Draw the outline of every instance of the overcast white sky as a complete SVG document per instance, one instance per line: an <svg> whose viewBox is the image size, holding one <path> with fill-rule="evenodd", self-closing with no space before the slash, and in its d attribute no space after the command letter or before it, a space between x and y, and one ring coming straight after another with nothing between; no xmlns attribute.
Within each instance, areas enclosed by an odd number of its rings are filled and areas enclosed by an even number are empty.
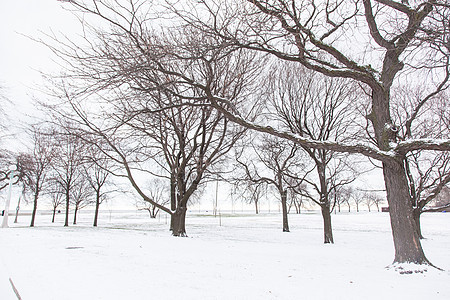
<svg viewBox="0 0 450 300"><path fill-rule="evenodd" d="M42 81L39 71L50 72L57 70L51 59L51 51L28 37L38 38L43 36L41 32L66 32L70 35L76 33L78 23L70 13L61 8L62 4L56 0L18 0L14 1L0 0L0 7L0 84L4 89L4 93L12 103L12 107L6 107L8 115L11 119L23 121L26 114L33 114L32 96L44 97L37 92Z"/></svg>

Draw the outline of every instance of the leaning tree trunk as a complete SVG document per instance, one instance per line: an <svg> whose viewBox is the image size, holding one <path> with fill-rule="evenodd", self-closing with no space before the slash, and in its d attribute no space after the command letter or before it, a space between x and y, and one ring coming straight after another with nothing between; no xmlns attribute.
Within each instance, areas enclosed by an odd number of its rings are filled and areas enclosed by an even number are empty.
<svg viewBox="0 0 450 300"><path fill-rule="evenodd" d="M321 206L321 210L323 219L324 227L324 242L325 244L330 243L334 243L332 229L330 208L328 204L322 204Z"/></svg>
<svg viewBox="0 0 450 300"><path fill-rule="evenodd" d="M35 193L34 197L34 201L32 215L30 226L30 227L34 227L36 212L37 214L37 205L39 193Z"/></svg>
<svg viewBox="0 0 450 300"><path fill-rule="evenodd" d="M77 219L78 207L76 204L74 212L74 216L73 225L76 225L77 223Z"/></svg>
<svg viewBox="0 0 450 300"><path fill-rule="evenodd" d="M100 202L100 196L98 191L97 190L96 201L95 212L94 217L94 221L93 226L96 227L97 227L98 221L99 208Z"/></svg>
<svg viewBox="0 0 450 300"><path fill-rule="evenodd" d="M18 221L18 216L20 208L21 197L19 197L18 204L17 203L15 218L14 223L17 223Z"/></svg>
<svg viewBox="0 0 450 300"><path fill-rule="evenodd" d="M401 160L393 160L383 162L383 171L387 195L387 199L389 206L389 211L394 242L395 252L395 256L394 263L407 263L430 264L423 251L418 233L414 222L413 213L405 170Z"/></svg>
<svg viewBox="0 0 450 300"><path fill-rule="evenodd" d="M52 223L54 223L55 219L56 211L56 207L53 208L52 219Z"/></svg>
<svg viewBox="0 0 450 300"><path fill-rule="evenodd" d="M187 236L185 226L185 221L187 208L185 207L178 207L176 211L172 214L171 219L171 225L172 235L174 236L181 237L185 237Z"/></svg>
<svg viewBox="0 0 450 300"><path fill-rule="evenodd" d="M283 232L289 232L288 218L287 207L287 191L285 190L283 191L281 191L281 200L283 219Z"/></svg>

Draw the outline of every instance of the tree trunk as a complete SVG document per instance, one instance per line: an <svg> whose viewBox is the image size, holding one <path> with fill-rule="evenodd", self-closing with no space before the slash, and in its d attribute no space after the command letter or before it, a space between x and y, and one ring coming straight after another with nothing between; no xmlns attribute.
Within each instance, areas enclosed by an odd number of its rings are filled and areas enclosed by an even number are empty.
<svg viewBox="0 0 450 300"><path fill-rule="evenodd" d="M420 239L424 239L424 238L421 231L421 225L420 221L421 213L421 209L419 208L414 208L413 211L414 222L416 231Z"/></svg>
<svg viewBox="0 0 450 300"><path fill-rule="evenodd" d="M65 216L65 221L64 225L65 227L69 226L69 205L70 197L68 189L66 192L66 199Z"/></svg>
<svg viewBox="0 0 450 300"><path fill-rule="evenodd" d="M330 243L334 243L332 231L331 216L330 209L329 205L328 205L324 204L326 205L321 205L321 210L323 218L324 226L324 242L325 244Z"/></svg>
<svg viewBox="0 0 450 300"><path fill-rule="evenodd" d="M181 237L185 237L187 236L185 226L185 221L187 208L183 207L180 207L172 214L171 219L171 225L172 235L174 236Z"/></svg>
<svg viewBox="0 0 450 300"><path fill-rule="evenodd" d="M76 225L77 221L77 217L78 207L76 204L74 212L74 216L73 225Z"/></svg>
<svg viewBox="0 0 450 300"><path fill-rule="evenodd" d="M34 202L32 214L31 220L30 227L34 227L36 213L37 211L37 205L39 193L35 193L34 198Z"/></svg>
<svg viewBox="0 0 450 300"><path fill-rule="evenodd" d="M258 205L258 201L253 202L255 203L255 210L256 214L259 214Z"/></svg>
<svg viewBox="0 0 450 300"><path fill-rule="evenodd" d="M18 221L18 216L20 208L20 205L21 197L19 197L18 204L17 203L15 218L14 223L17 223Z"/></svg>
<svg viewBox="0 0 450 300"><path fill-rule="evenodd" d="M97 190L96 199L96 204L95 208L94 221L93 226L96 227L97 227L98 223L98 217L100 201L100 196L98 191Z"/></svg>
<svg viewBox="0 0 450 300"><path fill-rule="evenodd" d="M54 223L55 219L56 211L56 207L54 207L53 210L52 219L52 223Z"/></svg>
<svg viewBox="0 0 450 300"><path fill-rule="evenodd" d="M395 256L394 263L406 263L429 264L429 262L425 256L421 244L419 236L414 223L413 213L406 175L405 169L401 161L392 160L388 162L383 162L383 171L387 195L387 199L389 206L389 211L394 242L395 252Z"/></svg>
<svg viewBox="0 0 450 300"><path fill-rule="evenodd" d="M283 220L283 232L289 232L288 218L287 207L287 190L283 190L285 191L281 191L281 196Z"/></svg>

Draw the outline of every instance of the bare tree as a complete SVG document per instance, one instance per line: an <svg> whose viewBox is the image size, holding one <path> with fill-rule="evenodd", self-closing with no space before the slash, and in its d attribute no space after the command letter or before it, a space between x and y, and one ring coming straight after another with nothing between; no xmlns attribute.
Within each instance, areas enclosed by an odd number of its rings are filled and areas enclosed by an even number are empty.
<svg viewBox="0 0 450 300"><path fill-rule="evenodd" d="M56 183L64 194L65 204L65 219L64 226L69 226L69 209L73 190L78 180L81 176L81 166L83 162L83 147L81 139L74 135L66 133L66 134L59 133L53 136L55 144L55 156L52 161L53 176L52 180Z"/></svg>
<svg viewBox="0 0 450 300"><path fill-rule="evenodd" d="M198 32L189 32L178 30L159 36L154 36L147 31L139 41L125 32L112 35L95 32L103 46L99 48L90 43L83 50L76 45L60 43L56 51L62 59L73 59L70 72L64 76L76 81L79 85L67 80L60 88L71 111L65 113L62 117L79 123L83 128L78 136L84 140L88 134L94 146L105 145L101 151L116 163L123 167L123 173L117 175L126 177L140 196L171 216L171 227L173 236L186 236L185 219L189 199L197 190L199 185L215 171L226 155L245 130L231 123L218 111L210 106L206 99L202 95L202 90L174 76L161 76L148 67L154 65L154 55L161 51L168 51L170 47L158 50L158 45L150 51L144 49L152 45L152 39L167 39L178 42L185 55L199 57L200 64L191 64L169 59L163 63L165 67L185 71L206 81L215 94L221 94L232 103L238 103L248 95L242 93L242 87L254 72L250 57L243 50L241 56L225 57L220 49L198 53L196 43L204 43L205 36L198 36ZM138 171L169 179L171 202L168 208L152 201L142 190L134 178ZM94 101L98 101L104 109L93 112L87 108ZM151 171L149 159L163 171L159 173ZM185 101L194 98L198 100L194 105L184 106ZM88 61L78 54L90 53ZM117 14L123 7L111 7ZM105 62L111 68L111 72L105 72ZM154 85L161 85L168 88L154 88ZM193 48L185 45L192 42ZM217 64L211 69L211 63ZM72 2L75 6L81 3Z"/></svg>
<svg viewBox="0 0 450 300"><path fill-rule="evenodd" d="M154 203L158 203L160 205L165 205L169 204L170 200L168 189L168 185L166 185L162 179L158 178L153 178L148 184L147 192L146 193L150 199L152 199ZM148 211L150 218L156 218L160 210L157 206L143 199L138 201L137 201L136 205L139 210L144 210Z"/></svg>
<svg viewBox="0 0 450 300"><path fill-rule="evenodd" d="M61 205L64 205L64 193L61 191L59 186L53 186L52 188L51 186L49 193L51 198L52 212L52 223L56 222L55 221L56 212Z"/></svg>
<svg viewBox="0 0 450 300"><path fill-rule="evenodd" d="M107 200L109 194L110 194L116 191L113 189L108 189L108 185L110 184L111 180L111 174L113 165L111 161L102 155L100 151L95 151L92 149L87 153L83 167L83 177L85 177L87 182L92 190L94 191L95 197L95 206L93 226L96 227L98 224L98 218L100 205Z"/></svg>
<svg viewBox="0 0 450 300"><path fill-rule="evenodd" d="M25 174L26 179L25 182L25 187L31 191L33 195L33 210L32 210L30 227L34 227L39 197L48 182L48 176L51 170L51 165L54 155L54 149L52 145L51 138L52 130L36 126L32 128L32 150L28 153L23 153L19 155L17 161L18 161L19 169L22 169Z"/></svg>
<svg viewBox="0 0 450 300"><path fill-rule="evenodd" d="M288 197L290 200L288 208L288 214L291 209L293 205L295 209L295 211L298 214L302 213L301 212L301 208L303 204L303 197L297 193L296 194L293 190L289 190L288 195Z"/></svg>
<svg viewBox="0 0 450 300"><path fill-rule="evenodd" d="M353 190L353 193L352 191L351 196L356 207L356 211L359 212L359 208L360 204L364 202L365 200L365 196L363 192L357 190Z"/></svg>
<svg viewBox="0 0 450 300"><path fill-rule="evenodd" d="M86 176L80 175L71 189L71 203L73 206L74 215L73 224L76 225L77 223L77 218L79 210L88 206L93 203L92 196L94 196L94 191L90 184Z"/></svg>
<svg viewBox="0 0 450 300"><path fill-rule="evenodd" d="M380 204L384 202L385 200L384 198L378 195L373 195L372 198L372 200L376 207L378 212L380 212Z"/></svg>
<svg viewBox="0 0 450 300"><path fill-rule="evenodd" d="M269 115L281 124L280 128L294 134L314 140L321 141L337 141L352 140L357 131L354 123L357 116L354 108L356 92L350 81L346 80L329 78L320 74L315 73L297 64L289 63L283 63L271 71L270 76L269 90L266 94L268 98ZM341 186L351 183L355 177L347 162L347 156L333 151L312 148L299 145L307 154L315 166L317 178L304 180L313 188L318 196L317 200L314 195L309 193L303 193L304 196L309 198L321 207L324 225L324 243L333 243L331 215L334 205L333 199L330 198L330 193Z"/></svg>
<svg viewBox="0 0 450 300"><path fill-rule="evenodd" d="M300 185L302 182L301 178L291 186L292 182L292 174L296 174L303 165L301 159L298 146L287 141L278 139L271 137L263 137L259 143L253 139L253 151L249 156L248 161L241 161L242 158L238 157L236 159L240 166L245 172L245 180L249 181L251 186L255 186L255 193L262 182L275 189L281 202L283 220L282 225L283 232L289 232L288 215L288 190ZM263 172L266 170L258 170L257 163L260 163L268 172Z"/></svg>

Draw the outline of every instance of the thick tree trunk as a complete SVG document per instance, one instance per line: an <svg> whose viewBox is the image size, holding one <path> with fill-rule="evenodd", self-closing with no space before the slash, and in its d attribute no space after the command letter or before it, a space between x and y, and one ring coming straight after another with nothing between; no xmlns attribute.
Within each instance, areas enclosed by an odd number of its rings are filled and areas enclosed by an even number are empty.
<svg viewBox="0 0 450 300"><path fill-rule="evenodd" d="M418 233L414 222L413 213L406 175L405 169L401 161L392 160L388 162L383 162L383 170L387 195L387 199L389 206L389 211L394 242L395 252L394 263L407 263L430 264L423 251Z"/></svg>
<svg viewBox="0 0 450 300"><path fill-rule="evenodd" d="M281 192L281 200L283 219L283 232L289 232L288 218L287 207L287 191L285 190Z"/></svg>
<svg viewBox="0 0 450 300"><path fill-rule="evenodd" d="M330 207L327 205L321 205L321 210L323 218L324 228L324 242L325 244L330 243L334 243L332 229L331 218Z"/></svg>
<svg viewBox="0 0 450 300"><path fill-rule="evenodd" d="M98 217L100 201L100 196L97 190L96 201L96 203L94 217L94 221L93 226L96 227L97 227L98 223Z"/></svg>
<svg viewBox="0 0 450 300"><path fill-rule="evenodd" d="M187 236L185 227L185 223L186 213L187 209L184 207L180 207L172 214L171 219L171 225L172 235L175 236L181 237L185 237Z"/></svg>
<svg viewBox="0 0 450 300"><path fill-rule="evenodd" d="M32 214L31 219L30 227L34 227L36 212L37 214L37 206L38 198L39 194L37 192L34 196L34 201Z"/></svg>

